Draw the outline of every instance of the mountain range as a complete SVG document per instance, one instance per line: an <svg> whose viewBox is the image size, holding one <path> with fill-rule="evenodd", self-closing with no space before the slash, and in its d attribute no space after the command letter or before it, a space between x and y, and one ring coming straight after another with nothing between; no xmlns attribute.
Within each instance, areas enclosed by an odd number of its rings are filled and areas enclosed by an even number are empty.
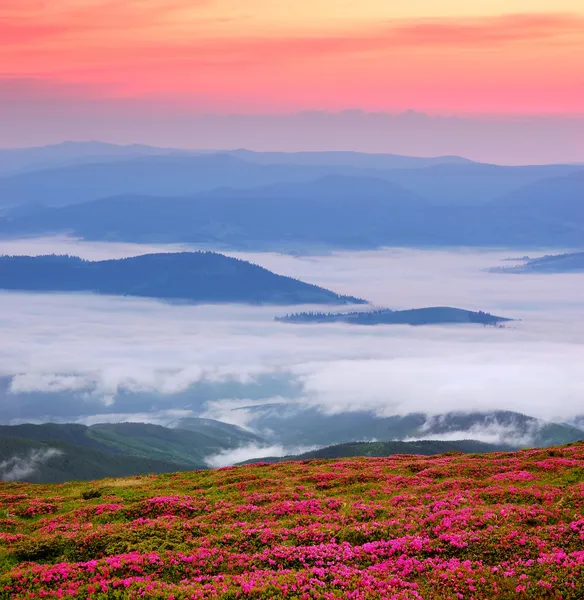
<svg viewBox="0 0 584 600"><path fill-rule="evenodd" d="M0 256L0 289L51 292L89 292L105 294L155 298L196 303L235 303L291 305L296 304L364 304L365 300L336 294L328 290L287 277L278 275L251 263L212 252L150 254L117 260L89 261L70 256Z"/></svg>
<svg viewBox="0 0 584 600"><path fill-rule="evenodd" d="M34 483L60 483L68 481L93 480L108 477L120 477L172 472L180 470L192 470L192 466L172 462L105 452L54 440L47 442L26 438L0 435L0 481L26 481Z"/></svg>
<svg viewBox="0 0 584 600"><path fill-rule="evenodd" d="M161 148L139 144L119 145L96 141L86 142L64 142L45 146L16 148L0 148L0 176L8 175L93 162L105 162L145 156L169 154L178 151L167 148Z"/></svg>
<svg viewBox="0 0 584 600"><path fill-rule="evenodd" d="M460 157L440 157L430 158L348 152L302 152L298 153L237 151L192 151L144 146L121 146L93 142L82 144L68 143L41 148L11 149L0 150L0 205L15 205L30 202L56 206L123 194L186 195L226 186L237 188L254 188L280 182L287 183L310 181L329 175L381 178L400 185L424 198L431 204L450 205L454 204L475 205L492 200L531 184L581 171L582 165L536 165L509 167L474 162Z"/></svg>
<svg viewBox="0 0 584 600"><path fill-rule="evenodd" d="M182 426L175 429L152 424L138 423L108 423L92 425L47 423L43 424L0 425L0 437L12 437L46 443L60 442L102 453L130 456L137 458L170 462L189 466L195 468L204 468L206 456L247 444L260 444L264 442L260 436L236 426L207 419L191 419Z"/></svg>
<svg viewBox="0 0 584 600"><path fill-rule="evenodd" d="M256 405L235 409L232 420L239 422L245 417L246 426L266 438L269 443L277 443L287 447L304 447L325 446L367 440L399 440L403 441L425 439L436 440L471 439L515 446L544 446L567 443L584 439L584 430L572 425L544 421L519 413L508 411L483 412L470 410L466 413L453 412L431 416L421 413L413 413L402 415L383 416L364 410L331 412L324 407L305 404L282 403L278 404Z"/></svg>
<svg viewBox="0 0 584 600"><path fill-rule="evenodd" d="M535 209L524 201L525 190L520 190L507 194L504 200L498 199L472 206L433 203L418 193L380 176L357 176L344 173L323 176L309 181L276 182L253 190L226 188L227 178L223 180L223 187L184 197L155 195L165 187L151 186L146 194L99 197L114 190L104 190L96 194L99 199L56 207L22 204L4 210L4 217L0 219L0 236L42 235L56 233L66 233L87 239L115 241L205 243L217 247L271 249L319 246L371 248L387 245L434 246L545 246L584 247L584 170L535 185L538 201ZM49 192L50 185L45 196L61 198L61 192ZM136 172L149 171L146 164ZM424 172L415 177L424 179Z"/></svg>
<svg viewBox="0 0 584 600"><path fill-rule="evenodd" d="M251 415L247 429L215 420L191 417L179 420L171 427L142 423L106 423L89 426L67 423L22 424L0 426L0 480L23 480L40 483L171 472L209 468L214 456L229 455L230 451L247 452L249 448L258 456L265 447L267 459L254 458L244 462L296 460L358 456L387 456L393 454L436 454L446 452L487 452L524 447L564 444L584 439L584 431L566 424L549 423L516 413L506 412L484 413L451 413L431 417L416 413L404 416L382 417L363 412L327 414L312 406L271 405L246 409ZM269 457L268 453L276 440L283 447L293 448L304 445L321 446L318 450L282 457ZM377 441L363 443L363 439ZM489 441L478 439L487 436Z"/></svg>
<svg viewBox="0 0 584 600"><path fill-rule="evenodd" d="M110 162L146 156L177 155L194 156L219 152L210 150L191 150L135 144L127 145L119 145L95 141L87 142L64 142L57 144L37 147L0 149L0 175L4 175L93 162ZM374 154L342 151L285 153L286 152L257 152L241 149L221 152L253 163L265 164L327 165L385 169L390 168L418 168L440 164L467 164L473 161L457 156L442 156L428 158L390 154Z"/></svg>
<svg viewBox="0 0 584 600"><path fill-rule="evenodd" d="M24 172L0 175L0 236L70 233L86 239L144 242L192 242L232 248L305 248L310 246L375 247L386 245L555 246L579 248L584 245L584 167L575 164L509 167L476 163L457 157L420 158L352 153L257 153L248 151L196 152L146 147L111 147L95 143L80 148L79 163L34 170L40 158L72 161L75 146L13 151L30 165Z"/></svg>
<svg viewBox="0 0 584 600"><path fill-rule="evenodd" d="M35 482L57 482L75 479L90 479L208 468L205 460L208 456L244 445L265 443L261 437L239 427L206 419L187 419L182 428L170 428L144 423L110 423L87 426L76 424L59 424L53 423L0 426L0 479L22 479Z"/></svg>
<svg viewBox="0 0 584 600"><path fill-rule="evenodd" d="M267 165L250 163L228 154L219 153L196 156L176 155L147 156L120 161L83 164L29 172L7 176L0 178L0 206L14 206L30 203L38 203L50 206L64 206L117 195L186 196L225 187L241 189L250 189L277 183L307 182L329 175L372 176L384 177L384 171L341 166Z"/></svg>

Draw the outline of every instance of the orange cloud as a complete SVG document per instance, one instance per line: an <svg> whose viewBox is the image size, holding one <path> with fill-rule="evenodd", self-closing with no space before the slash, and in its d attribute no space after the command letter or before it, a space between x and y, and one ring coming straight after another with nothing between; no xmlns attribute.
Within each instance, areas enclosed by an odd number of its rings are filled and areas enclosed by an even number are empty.
<svg viewBox="0 0 584 600"><path fill-rule="evenodd" d="M165 29L175 16L183 11L188 4L183 0L98 0L91 2L81 0L75 5L63 5L60 0L52 0L51 4L42 1L30 3L24 0L18 2L2 0L0 4L0 38L3 44L14 44L21 45L33 40L44 41L48 40L60 42L65 45L70 41L69 36L73 34L82 34L122 32L131 37L136 33L149 28L153 39L164 38ZM189 0L188 5L192 10L207 5L213 0ZM109 39L105 35L101 40L102 45L107 45ZM83 40L77 40L83 47Z"/></svg>

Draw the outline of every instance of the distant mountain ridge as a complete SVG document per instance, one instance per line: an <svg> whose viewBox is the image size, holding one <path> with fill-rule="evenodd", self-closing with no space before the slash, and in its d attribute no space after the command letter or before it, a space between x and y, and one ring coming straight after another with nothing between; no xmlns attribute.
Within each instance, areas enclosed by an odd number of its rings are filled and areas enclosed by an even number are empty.
<svg viewBox="0 0 584 600"><path fill-rule="evenodd" d="M130 258L92 262L69 256L0 256L0 289L10 290L56 292L90 292L102 294L136 296L197 303L238 303L288 305L299 304L365 304L363 299L335 294L328 290L287 277L278 275L251 263L212 252L172 253L148 254Z"/></svg>
<svg viewBox="0 0 584 600"><path fill-rule="evenodd" d="M508 210L513 209L522 209L531 211L534 215L548 216L555 210L556 220L570 222L577 220L580 224L584 210L584 168L580 167L575 171L537 181L524 186L514 191L508 193L493 201L490 205Z"/></svg>
<svg viewBox="0 0 584 600"><path fill-rule="evenodd" d="M90 162L104 162L144 156L177 155L228 154L253 163L262 164L277 164L347 166L385 169L392 168L417 167L421 168L436 164L465 164L473 162L463 157L453 156L422 157L388 154L334 151L326 152L256 152L248 150L193 150L181 148L160 147L138 144L121 145L95 141L85 142L64 142L45 146L18 148L0 148L0 175L58 167Z"/></svg>
<svg viewBox="0 0 584 600"><path fill-rule="evenodd" d="M258 152L245 149L223 151L224 152L250 162L261 164L323 165L332 166L348 166L352 167L381 169L422 168L439 164L472 164L475 162L460 156L447 156L423 157L381 153L368 153L345 151L314 151L292 152Z"/></svg>
<svg viewBox="0 0 584 600"><path fill-rule="evenodd" d="M584 440L584 430L570 425L545 421L519 413L508 411L483 412L479 411L449 412L432 416L417 412L402 415L380 416L373 412L364 410L328 412L325 406L290 403L255 405L234 410L245 414L247 426L265 437L269 443L278 443L286 447L312 446L325 446L367 440L397 441L470 439L516 446L546 446Z"/></svg>
<svg viewBox="0 0 584 600"><path fill-rule="evenodd" d="M472 162L458 157L419 158L344 152L264 153L245 150L192 151L138 146L124 147L93 142L34 149L0 150L0 163L30 161L47 167L10 174L0 172L0 236L13 236L69 233L88 239L145 242L207 243L215 247L271 249L318 246L341 248L374 248L382 246L529 246L575 248L584 247L584 167L558 164L509 167ZM65 164L50 164L50 158Z"/></svg>
<svg viewBox="0 0 584 600"><path fill-rule="evenodd" d="M66 206L118 195L145 195L169 197L181 197L202 193L222 187L249 189L280 183L309 182L328 175L340 175L389 179L386 172L381 170L339 166L301 165L268 165L249 163L228 153L211 153L197 155L181 154L177 155L169 154L150 156L133 157L122 161L89 163L48 169L0 177L0 206L16 206L28 203L40 203L49 206Z"/></svg>
<svg viewBox="0 0 584 600"><path fill-rule="evenodd" d="M339 160L337 153L320 153L322 160L307 159L299 162L298 155L219 151L213 152L174 151L139 147L140 151L133 155L121 150L122 154L101 161L88 156L84 164L82 155L77 163L70 158L70 164L0 176L0 206L14 206L36 202L50 206L63 206L119 195L144 195L174 197L194 195L222 187L250 189L281 183L308 182L330 175L382 179L400 186L436 206L472 206L483 205L530 185L583 171L580 165L555 165L508 167L469 162L435 159L410 159L397 165L394 158L375 159L375 155L351 155L353 159Z"/></svg>
<svg viewBox="0 0 584 600"><path fill-rule="evenodd" d="M0 148L0 176L28 172L50 168L70 166L84 163L113 161L142 156L169 154L177 151L170 148L159 148L151 146L138 144L120 145L97 141L77 142L65 142L45 146L16 148Z"/></svg>

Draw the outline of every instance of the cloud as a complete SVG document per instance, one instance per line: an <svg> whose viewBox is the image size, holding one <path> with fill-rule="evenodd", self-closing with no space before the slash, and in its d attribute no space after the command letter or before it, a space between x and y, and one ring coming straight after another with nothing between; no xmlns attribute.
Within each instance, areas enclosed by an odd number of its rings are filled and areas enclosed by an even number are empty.
<svg viewBox="0 0 584 600"><path fill-rule="evenodd" d="M253 400L244 398L212 400L205 405L204 410L200 415L201 417L221 421L235 425L245 429L252 429L251 424L257 413L252 409L255 407L263 407L267 405L282 405L288 407L295 399L288 397L278 396L276 397L265 397ZM269 436L270 432L261 430L258 433ZM290 409L292 413L296 413L291 407Z"/></svg>
<svg viewBox="0 0 584 600"><path fill-rule="evenodd" d="M432 46L438 45L475 47L497 45L503 43L543 40L569 35L581 36L584 18L581 14L573 13L527 13L525 14L510 14L491 17L460 19L445 19L421 20L401 25L397 25L393 28L396 42L415 46L426 44ZM389 35L390 43L393 37Z"/></svg>
<svg viewBox="0 0 584 600"><path fill-rule="evenodd" d="M442 329L444 341L430 340L418 344L397 331L395 336L406 356L380 359L331 361L317 365L303 365L301 377L307 397L316 399L331 412L370 410L382 416L403 415L414 412L433 414L461 411L513 410L530 415L562 419L584 412L577 399L584 389L584 376L578 366L583 354L568 347L545 345L535 350L519 344L501 343L492 338L479 343L473 342L471 331L465 340L462 335L454 344L449 331Z"/></svg>
<svg viewBox="0 0 584 600"><path fill-rule="evenodd" d="M10 392L16 394L34 391L52 393L56 393L66 391L73 391L86 390L89 386L89 381L87 377L70 375L35 373L28 373L20 375L15 375L10 382Z"/></svg>
<svg viewBox="0 0 584 600"><path fill-rule="evenodd" d="M270 457L280 457L300 454L317 449L315 446L289 447L284 447L280 445L262 446L252 444L231 450L227 450L211 456L207 456L205 460L208 466L215 468L229 466L249 460Z"/></svg>
<svg viewBox="0 0 584 600"><path fill-rule="evenodd" d="M418 441L422 440L445 441L453 441L465 439L471 439L492 444L505 444L520 447L528 446L532 445L543 423L538 421L533 421L526 427L515 426L511 424L502 424L497 422L493 422L488 424L476 424L463 431L459 430L455 430L441 433L428 433L428 435L423 435L406 438L404 441ZM435 418L429 418L422 429L430 430L436 420Z"/></svg>
<svg viewBox="0 0 584 600"><path fill-rule="evenodd" d="M369 26L362 30L355 29L335 34L247 38L239 40L212 40L203 42L204 47L193 46L196 55L202 50L216 56L221 55L246 56L253 62L279 61L292 59L296 62L301 59L312 60L324 55L342 55L366 53L385 53L394 50L413 48L490 48L528 42L532 43L574 38L583 40L584 18L580 13L549 14L517 14L478 18L391 20L382 25ZM169 46L166 52L174 52Z"/></svg>
<svg viewBox="0 0 584 600"><path fill-rule="evenodd" d="M201 0L195 3L183 0L148 2L137 0L121 3L116 0L103 0L63 10L21 12L20 18L2 21L0 11L0 32L7 45L14 43L20 45L49 38L66 38L74 34L86 34L94 32L125 32L130 41L136 38L136 33L145 30L149 35L141 40L143 44L158 46L163 55L184 56L187 51L192 57L203 51L215 54L227 53L231 54L246 53L261 61L277 59L299 53L305 57L317 54L368 52L403 47L458 47L462 46L473 47L492 46L525 41L534 42L574 35L581 37L584 18L580 13L526 13L479 17L391 19L380 25L379 21L335 30L324 29L319 33L274 35L262 28L260 36L246 31L238 35L216 37L202 30L200 37L184 36L176 27L181 21L188 22L191 26L212 21L223 23L233 20L233 14L199 12L199 8L207 8L211 2ZM106 39L102 38L100 43L105 46ZM175 30L174 40L170 35ZM248 14L238 18L249 18Z"/></svg>
<svg viewBox="0 0 584 600"><path fill-rule="evenodd" d="M122 2L115 0L100 0L78 3L67 3L60 0L53 0L49 3L24 1L16 2L3 0L0 10L0 35L6 45L14 44L20 46L33 42L47 41L96 32L110 32L122 31L135 33L146 28L158 27L160 29L184 15L185 10L199 8L209 4L211 0L126 0Z"/></svg>
<svg viewBox="0 0 584 600"><path fill-rule="evenodd" d="M45 449L32 450L26 454L22 455L16 455L4 460L0 461L0 481L17 481L25 479L31 476L41 466L50 460L50 459L63 454L60 450L49 448Z"/></svg>
<svg viewBox="0 0 584 600"><path fill-rule="evenodd" d="M0 422L61 419L93 422L116 415L123 420L152 416L157 422L172 422L169 410L222 419L247 427L251 410L233 411L240 407L287 402L317 405L327 412L370 410L382 415L426 412L513 410L544 419L572 419L582 414L584 345L583 275L514 276L484 272L509 254L504 251L391 249L372 252L347 252L301 258L272 254L238 254L277 272L374 300L375 304L394 308L452 305L523 319L502 330L467 326L437 327L358 327L346 325L293 326L272 321L288 308L233 306L177 306L149 300L85 295L2 293L0 305L0 376L5 378L0 414ZM96 258L142 253L161 247L78 242L64 238L0 242L0 253L56 251ZM535 254L529 248L519 254Z"/></svg>
<svg viewBox="0 0 584 600"><path fill-rule="evenodd" d="M193 411L185 409L169 409L161 411L154 411L139 413L104 413L84 417L76 419L75 422L80 424L89 426L97 424L108 423L119 423L123 422L136 423L145 423L169 427L173 427L181 419L197 416Z"/></svg>

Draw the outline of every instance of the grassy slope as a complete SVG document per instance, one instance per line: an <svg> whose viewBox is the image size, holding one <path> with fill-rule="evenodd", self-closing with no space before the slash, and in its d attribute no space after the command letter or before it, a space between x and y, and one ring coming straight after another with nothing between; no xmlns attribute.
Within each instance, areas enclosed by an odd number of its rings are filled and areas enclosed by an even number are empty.
<svg viewBox="0 0 584 600"><path fill-rule="evenodd" d="M16 456L21 459L18 464L32 464L31 471L18 477L32 483L58 483L74 480L89 480L107 477L119 477L157 473L174 472L194 467L188 464L129 456L111 454L69 444L65 442L54 442L48 443L8 436L0 436L0 457L7 462L6 468L0 468L0 476L5 476L6 472L11 470L13 462L11 458ZM51 450L57 450L58 454L43 459L44 453ZM200 463L199 468L205 468L205 464ZM35 459L39 454L41 458Z"/></svg>
<svg viewBox="0 0 584 600"><path fill-rule="evenodd" d="M0 484L0 562L0 598L66 597L76 599L122 600L144 597L176 600L218 598L360 599L437 600L458 598L480 600L580 600L584 595L584 443L566 447L491 454L387 457L256 465L237 468L59 485Z"/></svg>
<svg viewBox="0 0 584 600"><path fill-rule="evenodd" d="M206 456L247 443L253 442L260 443L261 439L238 427L226 424L217 426L211 422L206 427L199 425L199 430L173 429L155 425L139 423L100 424L89 427L76 424L44 424L40 425L26 424L14 426L0 426L0 436L24 438L46 443L64 443L96 451L145 459L177 463L194 468L204 468ZM195 427L196 420L194 419L191 427Z"/></svg>
<svg viewBox="0 0 584 600"><path fill-rule="evenodd" d="M216 435L190 431L185 429L172 429L155 425L131 423L120 423L118 424L104 424L91 427L89 433L91 437L121 453L146 458L153 458L178 462L200 468L204 463L204 457L238 445L248 440L245 435L226 438L223 434Z"/></svg>

